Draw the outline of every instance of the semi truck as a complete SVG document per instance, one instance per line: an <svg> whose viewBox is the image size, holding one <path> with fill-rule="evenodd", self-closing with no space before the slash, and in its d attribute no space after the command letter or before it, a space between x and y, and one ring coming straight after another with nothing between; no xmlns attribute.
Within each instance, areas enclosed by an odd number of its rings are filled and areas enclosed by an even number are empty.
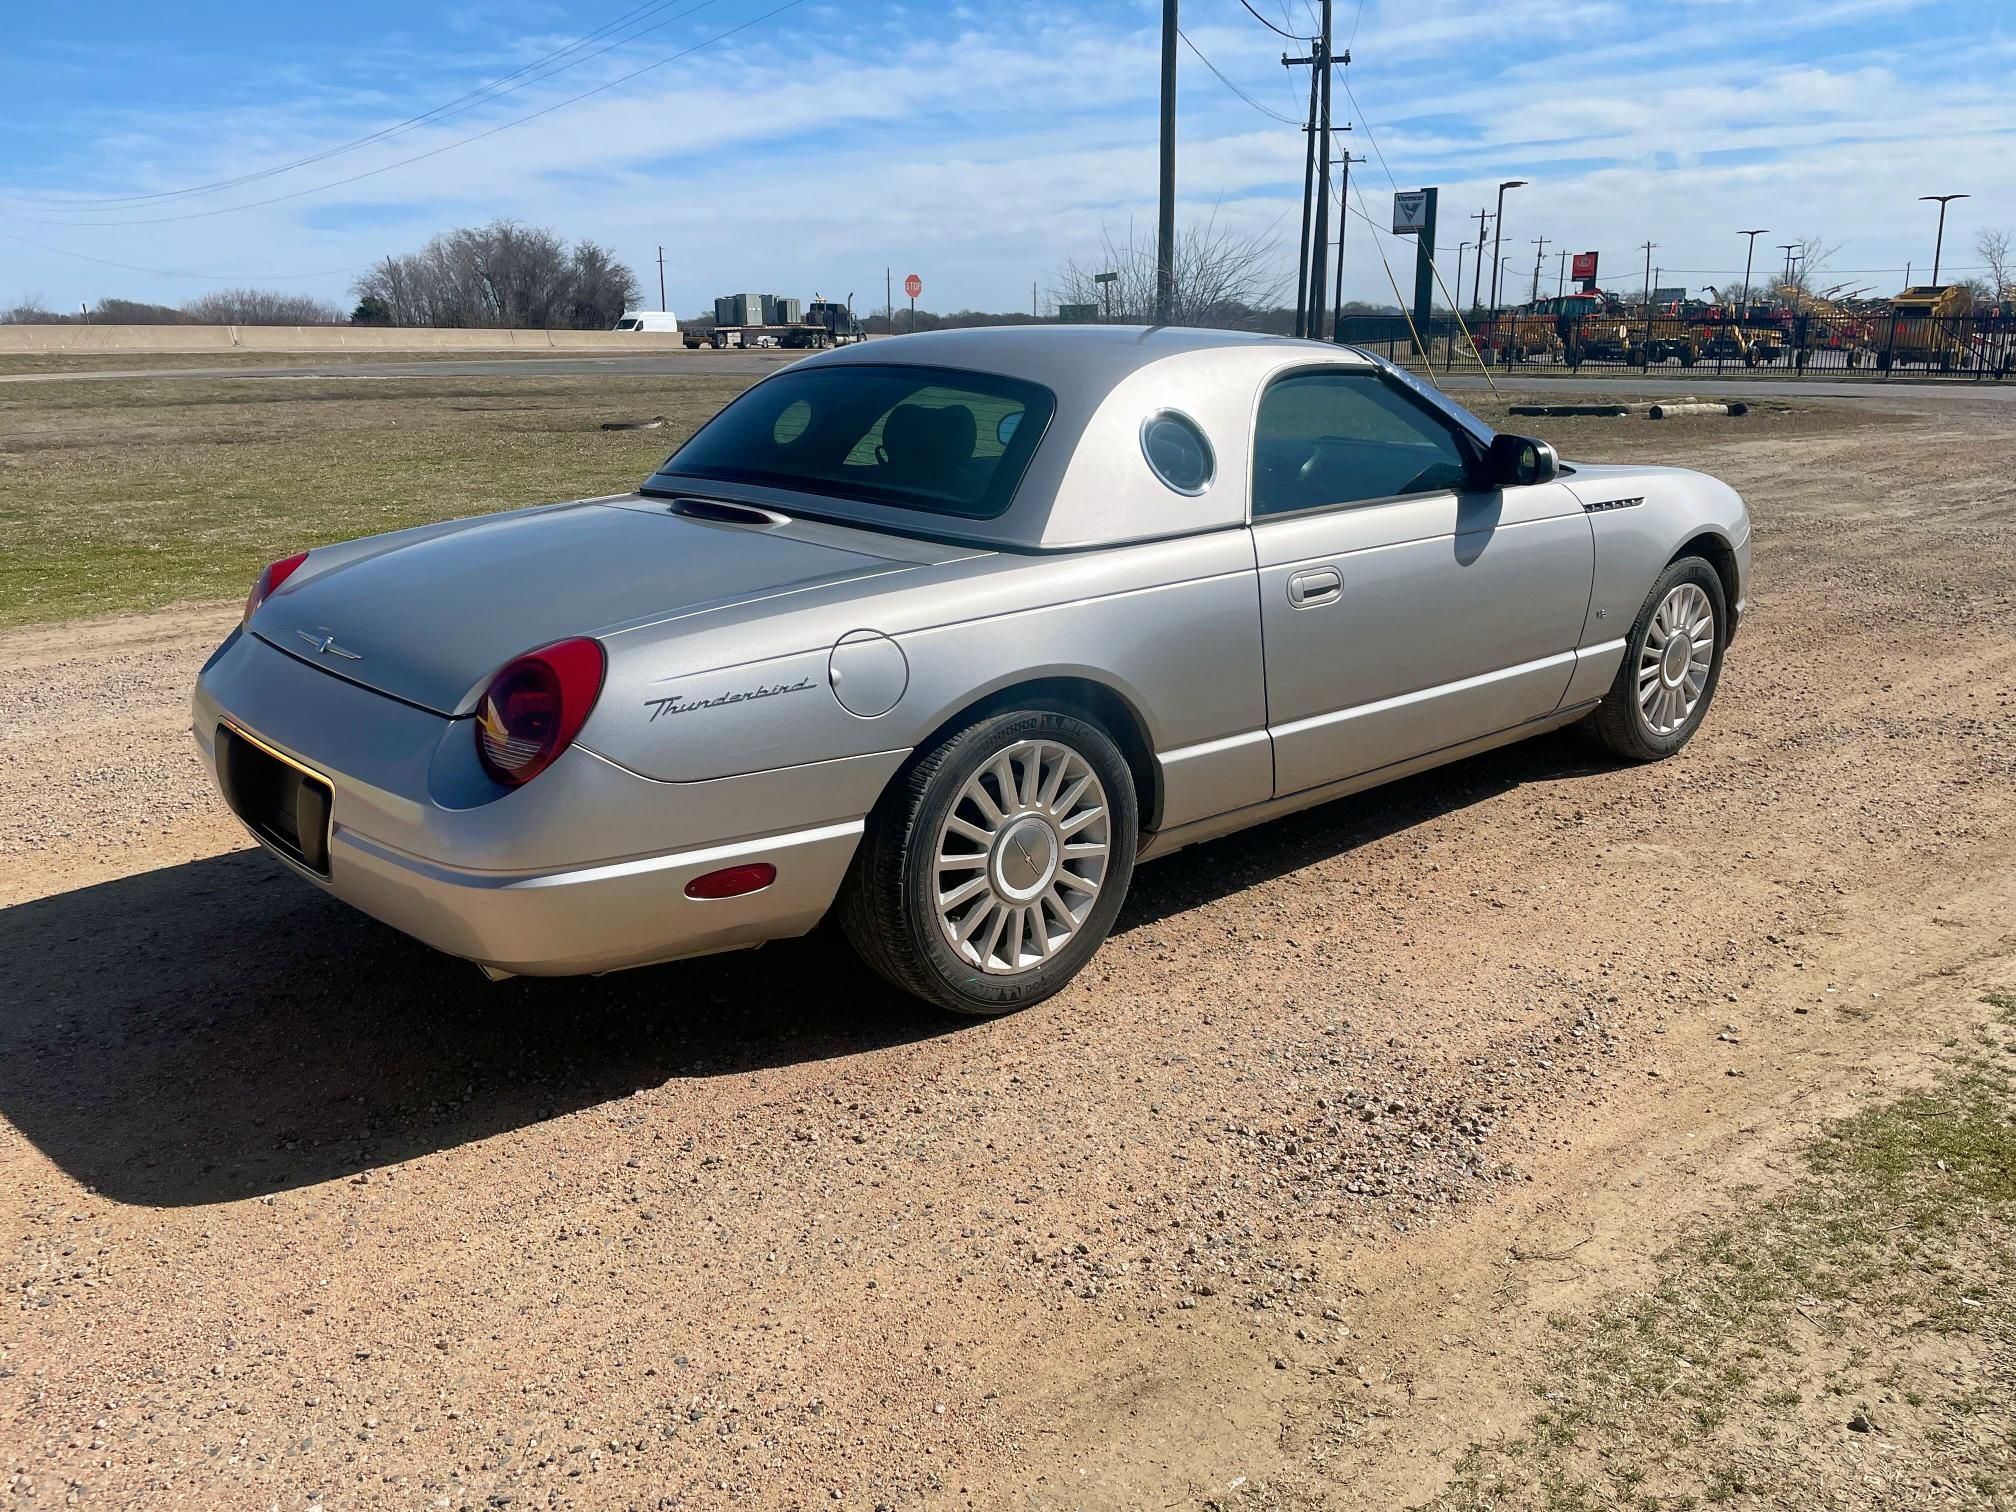
<svg viewBox="0 0 2016 1512"><path fill-rule="evenodd" d="M715 299L715 325L709 334L686 330L685 345L694 350L705 344L717 349L768 347L815 349L848 344L865 338L865 332L846 303L815 298L806 306L793 296L738 294Z"/></svg>

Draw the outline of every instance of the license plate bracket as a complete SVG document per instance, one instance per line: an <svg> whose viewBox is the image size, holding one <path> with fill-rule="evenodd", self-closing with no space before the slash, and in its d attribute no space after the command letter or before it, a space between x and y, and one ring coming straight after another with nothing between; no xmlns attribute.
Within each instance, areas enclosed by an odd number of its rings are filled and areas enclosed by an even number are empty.
<svg viewBox="0 0 2016 1512"><path fill-rule="evenodd" d="M329 875L329 848L334 789L327 778L225 722L216 731L216 759L221 790L232 811L260 838L305 869L325 878Z"/></svg>

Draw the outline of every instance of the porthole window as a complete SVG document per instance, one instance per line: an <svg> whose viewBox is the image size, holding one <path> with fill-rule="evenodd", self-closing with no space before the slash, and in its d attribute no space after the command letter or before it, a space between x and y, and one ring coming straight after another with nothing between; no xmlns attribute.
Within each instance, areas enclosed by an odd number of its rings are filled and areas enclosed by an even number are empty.
<svg viewBox="0 0 2016 1512"><path fill-rule="evenodd" d="M797 440L808 428L811 417L811 407L807 401L801 398L793 401L780 412L773 424L773 441L779 445L787 445Z"/></svg>
<svg viewBox="0 0 2016 1512"><path fill-rule="evenodd" d="M1172 411L1165 411L1150 417L1144 424L1141 432L1144 455L1154 473L1166 486L1179 493L1192 496L1200 494L1208 488L1214 476L1215 460L1209 443L1197 425L1187 417Z"/></svg>

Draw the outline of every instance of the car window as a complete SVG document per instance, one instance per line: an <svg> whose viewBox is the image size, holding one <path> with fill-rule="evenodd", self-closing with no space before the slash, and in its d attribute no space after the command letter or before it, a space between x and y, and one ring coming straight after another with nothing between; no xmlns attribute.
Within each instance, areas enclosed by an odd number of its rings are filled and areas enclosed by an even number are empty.
<svg viewBox="0 0 2016 1512"><path fill-rule="evenodd" d="M1468 474L1468 459L1448 425L1371 372L1343 370L1293 374L1272 384L1262 398L1256 429L1253 510L1255 516L1461 488Z"/></svg>
<svg viewBox="0 0 2016 1512"><path fill-rule="evenodd" d="M1055 405L1048 391L1037 385L995 375L916 366L852 363L792 369L747 391L694 435L660 470L666 474L794 489L973 519L992 518L1005 510Z"/></svg>

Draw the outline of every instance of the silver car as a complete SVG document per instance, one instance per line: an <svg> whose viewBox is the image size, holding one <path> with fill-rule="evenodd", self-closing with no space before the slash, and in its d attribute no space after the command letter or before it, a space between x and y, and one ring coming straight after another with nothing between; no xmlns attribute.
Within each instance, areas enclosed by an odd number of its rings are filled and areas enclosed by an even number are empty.
<svg viewBox="0 0 2016 1512"><path fill-rule="evenodd" d="M1061 989L1109 933L1138 861L1577 720L1620 758L1654 760L1679 750L1705 716L1748 589L1751 532L1743 501L1723 483L1684 469L1561 464L1545 443L1500 434L1396 367L1354 349L1219 331L1094 327L947 331L834 349L765 377L704 425L637 492L453 521L296 554L269 566L194 691L194 734L231 807L261 841L316 886L491 975L600 973L803 935L831 913L868 964L907 991L961 1013L1010 1011Z"/></svg>

